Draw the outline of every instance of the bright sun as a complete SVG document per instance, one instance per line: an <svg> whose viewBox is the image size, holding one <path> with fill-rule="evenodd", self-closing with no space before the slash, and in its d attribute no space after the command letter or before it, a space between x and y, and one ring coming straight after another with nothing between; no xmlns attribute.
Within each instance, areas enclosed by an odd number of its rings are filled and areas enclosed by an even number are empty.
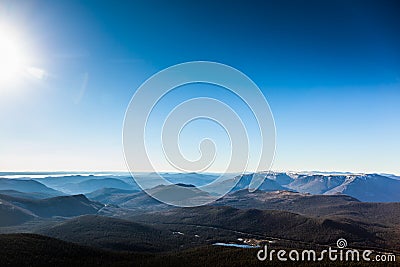
<svg viewBox="0 0 400 267"><path fill-rule="evenodd" d="M0 27L0 85L5 85L17 81L20 77L28 68L27 64L28 64L26 55L23 50L21 45L21 41L17 39L17 37L15 33L9 29L4 27Z"/></svg>
<svg viewBox="0 0 400 267"><path fill-rule="evenodd" d="M6 84L7 85L13 84L27 77L31 77L40 80L45 77L46 73L43 69L31 66L27 54L27 49L23 46L24 42L18 38L17 33L10 28L5 27L0 24L0 86L3 86L0 89L4 89Z"/></svg>

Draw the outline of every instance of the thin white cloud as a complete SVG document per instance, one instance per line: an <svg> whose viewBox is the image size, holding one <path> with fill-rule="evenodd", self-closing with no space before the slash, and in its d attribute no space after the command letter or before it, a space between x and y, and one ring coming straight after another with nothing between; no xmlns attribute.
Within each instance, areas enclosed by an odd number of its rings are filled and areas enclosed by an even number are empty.
<svg viewBox="0 0 400 267"><path fill-rule="evenodd" d="M46 77L47 73L45 70L39 68L33 67L29 67L27 70L27 71L31 77L33 77L39 80L43 80Z"/></svg>
<svg viewBox="0 0 400 267"><path fill-rule="evenodd" d="M82 82L81 87L77 96L76 97L74 101L75 104L79 104L83 97L86 91L87 86L89 79L89 73L87 72L85 73L84 73Z"/></svg>

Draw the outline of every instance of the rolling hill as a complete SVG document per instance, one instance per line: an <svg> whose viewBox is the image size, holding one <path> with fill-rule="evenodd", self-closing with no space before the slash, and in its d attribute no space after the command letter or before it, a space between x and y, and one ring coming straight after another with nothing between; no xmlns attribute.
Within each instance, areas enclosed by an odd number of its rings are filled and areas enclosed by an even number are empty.
<svg viewBox="0 0 400 267"><path fill-rule="evenodd" d="M57 224L47 229L42 230L41 234L63 240L93 247L116 250L123 251L134 251L157 252L181 248L184 244L189 243L195 239L194 237L175 237L172 232L155 228L155 227L120 219L101 216L90 215L86 215L71 219L65 222Z"/></svg>
<svg viewBox="0 0 400 267"><path fill-rule="evenodd" d="M0 227L18 225L33 219L35 218L35 215L28 211L3 200L0 200Z"/></svg>
<svg viewBox="0 0 400 267"><path fill-rule="evenodd" d="M41 217L47 218L57 216L69 217L82 215L85 214L94 214L105 205L99 203L88 200L84 195L66 196L44 199L28 199L15 197L7 195L0 195L0 202L10 203L14 206L28 211L36 216Z"/></svg>
<svg viewBox="0 0 400 267"><path fill-rule="evenodd" d="M106 204L113 204L117 205L122 203L127 196L140 192L137 190L127 190L115 188L104 188L88 193L84 194L90 199L96 201Z"/></svg>
<svg viewBox="0 0 400 267"><path fill-rule="evenodd" d="M6 235L0 235L0 262L0 266L18 266L22 267L27 266L32 267L57 266L131 266L135 259L135 257L126 254L111 252L83 246L48 237L32 234L8 234Z"/></svg>
<svg viewBox="0 0 400 267"><path fill-rule="evenodd" d="M113 188L127 190L133 190L137 189L137 188L119 179L111 178L103 178L101 179L93 179L85 180L81 182L77 183L68 183L63 185L58 188L64 192L70 194L80 194L89 193L100 189L107 188Z"/></svg>
<svg viewBox="0 0 400 267"><path fill-rule="evenodd" d="M366 245L377 245L378 238L374 233L367 230L362 224L358 224L341 221L337 221L329 218L313 218L285 211L281 211L250 209L243 210L230 207L218 207L204 206L193 208L182 208L165 211L148 213L132 217L132 220L146 223L203 226L213 227L246 233L256 234L265 238L272 237L321 244L330 244L341 237L347 238L355 243Z"/></svg>
<svg viewBox="0 0 400 267"><path fill-rule="evenodd" d="M400 224L400 203L392 203L362 202L352 197L345 195L315 195L286 191L264 192L260 190L253 192L249 192L246 190L242 190L227 195L213 203L213 205L222 206L229 206L237 208L246 209L253 208L267 210L278 210L294 212L308 216L318 217L331 216L339 217L362 221L371 223L392 225Z"/></svg>
<svg viewBox="0 0 400 267"><path fill-rule="evenodd" d="M26 193L14 190L0 190L0 195L7 195L21 198L32 199L42 199L54 197L54 195L51 195L46 193L34 192Z"/></svg>
<svg viewBox="0 0 400 267"><path fill-rule="evenodd" d="M65 194L61 192L48 187L41 183L37 181L29 179L28 180L22 179L16 179L0 178L0 190L12 190L21 192L26 193L35 193L46 194L50 196L58 196L65 195Z"/></svg>
<svg viewBox="0 0 400 267"><path fill-rule="evenodd" d="M85 195L94 200L101 201L103 202L101 203L117 205L122 208L129 209L133 211L139 211L143 212L150 211L167 209L172 208L172 206L165 204L150 196L145 191L136 191L132 193L128 191L112 188L99 190ZM201 200L211 199L211 196L207 193L191 185L181 184L175 185L161 185L148 190L151 195L160 198L179 204L186 205L190 203L195 203Z"/></svg>

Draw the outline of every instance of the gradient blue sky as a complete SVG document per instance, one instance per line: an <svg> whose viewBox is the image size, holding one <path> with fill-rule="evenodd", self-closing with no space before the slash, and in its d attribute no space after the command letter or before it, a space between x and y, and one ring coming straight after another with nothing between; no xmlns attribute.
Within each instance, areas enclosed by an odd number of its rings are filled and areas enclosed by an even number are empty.
<svg viewBox="0 0 400 267"><path fill-rule="evenodd" d="M273 170L311 170L400 173L399 164L400 138L400 4L395 1L163 1L45 1L0 1L0 23L11 25L29 49L31 65L47 73L41 80L23 79L12 85L0 85L0 170L126 170L122 152L122 124L126 107L137 87L153 74L171 65L192 60L209 60L231 65L248 75L262 90L270 105L275 118L277 134L277 149Z"/></svg>

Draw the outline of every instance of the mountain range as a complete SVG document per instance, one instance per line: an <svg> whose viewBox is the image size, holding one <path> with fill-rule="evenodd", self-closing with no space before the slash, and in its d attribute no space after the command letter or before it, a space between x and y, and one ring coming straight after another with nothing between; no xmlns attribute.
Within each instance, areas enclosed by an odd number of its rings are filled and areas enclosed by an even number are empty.
<svg viewBox="0 0 400 267"><path fill-rule="evenodd" d="M21 248L27 250L28 264L32 254L43 260L42 265L52 265L51 256L45 247L50 246L57 248L64 263L77 262L79 257L84 257L81 252L89 253L83 262L89 266L97 265L99 261L90 257L103 257L100 262L124 266L129 265L128 261L145 266L158 265L167 259L170 265L179 265L183 261L175 262L178 257L204 257L204 262L214 265L222 260L211 255L225 253L231 257L238 255L247 260L236 266L247 265L253 257L242 249L235 250L214 246L215 244L244 245L254 248L267 244L276 248L322 248L335 245L338 238L345 238L353 247L400 254L400 219L399 178L393 175L379 174L267 172L257 174L265 179L257 190L249 190L254 174L239 175L220 181L215 174L170 174L166 174L174 184L160 184L143 191L128 174L48 174L39 178L40 173L30 177L27 173L14 178L10 174L0 179L0 244L4 244L4 250L0 253L14 265L22 265L16 251ZM201 186L211 182L210 188L218 191L219 183L234 184L233 189L223 197L204 206L180 208L166 204L148 195L183 203L197 203L215 198L213 191L205 192ZM150 184L154 182L155 174L148 174ZM7 262L0 259L1 265L8 266ZM36 243L35 247L31 249L26 245ZM82 255L76 258L70 254Z"/></svg>
<svg viewBox="0 0 400 267"><path fill-rule="evenodd" d="M303 193L331 195L338 194L349 195L361 201L370 202L400 202L400 180L393 175L388 176L377 174L353 174L309 173L281 173L269 172L262 175L265 179L258 189L264 191L274 191L283 190ZM234 178L237 182L232 191L236 191L249 188L253 174L239 176Z"/></svg>
<svg viewBox="0 0 400 267"><path fill-rule="evenodd" d="M342 194L351 196L361 201L370 202L400 202L400 180L398 176L386 174L363 174L341 173L301 172L268 172L256 174L262 176L264 180L258 189L264 191L290 191L302 193L333 195L334 194ZM26 173L25 178L12 179L13 175L8 175L9 178L0 178L0 191L8 190L12 190L24 193L37 194L30 196L36 198L78 194L90 194L96 191L106 188L110 188L131 191L141 191L141 189L129 174L118 174L114 173L109 175L103 174L94 174L84 175L70 174L51 176L52 175L42 178L26 178L30 175ZM212 195L212 187L216 193L225 184L231 184L234 186L231 192L248 189L254 174L239 175L221 181L217 180L218 174L206 174L190 173L186 174L170 173L163 174L163 176L170 182L191 185L198 187L211 183L209 187ZM137 174L142 178L149 181L147 185L153 185L150 188L169 184L155 184L155 180L156 174L148 173L150 174Z"/></svg>

